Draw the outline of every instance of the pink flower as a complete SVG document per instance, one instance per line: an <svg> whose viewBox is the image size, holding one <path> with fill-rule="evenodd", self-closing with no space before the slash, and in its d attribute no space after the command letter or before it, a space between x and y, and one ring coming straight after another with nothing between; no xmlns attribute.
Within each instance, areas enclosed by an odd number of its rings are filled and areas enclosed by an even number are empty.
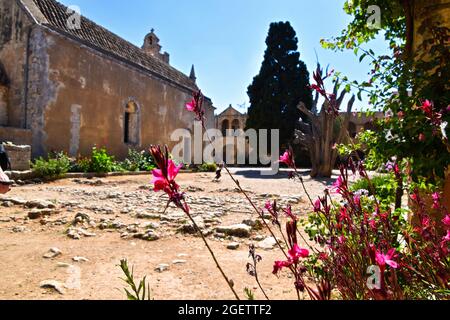
<svg viewBox="0 0 450 320"><path fill-rule="evenodd" d="M393 248L389 250L387 254L383 254L383 253L377 250L376 255L376 261L378 265L382 268L383 268L387 265L391 266L392 268L397 269L398 267L398 263L393 260L396 256L395 252L397 251Z"/></svg>
<svg viewBox="0 0 450 320"><path fill-rule="evenodd" d="M332 188L335 193L338 193L342 195L347 188L345 183L342 177L343 176L339 176L335 182L333 183Z"/></svg>
<svg viewBox="0 0 450 320"><path fill-rule="evenodd" d="M421 108L423 112L424 112L426 116L430 117L432 116L433 108L433 104L429 100L425 100L420 108Z"/></svg>
<svg viewBox="0 0 450 320"><path fill-rule="evenodd" d="M297 221L297 217L295 215L292 211L292 208L289 204L286 209L283 209L284 213L290 218L294 221Z"/></svg>
<svg viewBox="0 0 450 320"><path fill-rule="evenodd" d="M298 263L301 257L302 258L307 258L309 255L309 251L306 249L301 248L295 243L292 248L288 251L288 260L286 261L275 261L273 269L273 274L278 274L283 268L292 266L293 265Z"/></svg>
<svg viewBox="0 0 450 320"><path fill-rule="evenodd" d="M443 223L446 227L450 227L450 215L447 214L442 221Z"/></svg>
<svg viewBox="0 0 450 320"><path fill-rule="evenodd" d="M355 195L353 198L354 204L359 207L360 205L361 207L361 197L359 195Z"/></svg>
<svg viewBox="0 0 450 320"><path fill-rule="evenodd" d="M440 201L440 194L437 192L436 192L432 194L432 197L433 201L438 202Z"/></svg>
<svg viewBox="0 0 450 320"><path fill-rule="evenodd" d="M197 120L202 121L204 117L204 112L203 107L202 109L204 99L203 94L199 91L193 93L193 97L191 101L186 104L186 109L187 111L195 113L196 117Z"/></svg>
<svg viewBox="0 0 450 320"><path fill-rule="evenodd" d="M422 227L424 228L428 228L430 226L430 222L431 222L429 217L428 216L424 216L421 220Z"/></svg>
<svg viewBox="0 0 450 320"><path fill-rule="evenodd" d="M273 269L273 274L277 275L282 269L286 267L290 267L292 264L291 262L287 261L275 261Z"/></svg>
<svg viewBox="0 0 450 320"><path fill-rule="evenodd" d="M178 186L175 182L175 179L179 171L182 167L182 163L178 166L176 166L174 162L170 159L168 160L167 173L167 177L164 176L161 169L155 169L152 171L153 177L152 183L153 183L155 192L162 191L160 190L167 192L166 190L171 186L169 185L174 185L178 190Z"/></svg>
<svg viewBox="0 0 450 320"><path fill-rule="evenodd" d="M426 136L422 133L420 133L419 136L419 141L424 142L426 141Z"/></svg>
<svg viewBox="0 0 450 320"><path fill-rule="evenodd" d="M375 219L372 219L368 221L370 227L374 230L378 229L377 228L377 224Z"/></svg>
<svg viewBox="0 0 450 320"><path fill-rule="evenodd" d="M394 167L394 171L395 175L399 176L400 174L400 169L398 164L395 164Z"/></svg>
<svg viewBox="0 0 450 320"><path fill-rule="evenodd" d="M319 199L317 199L314 204L314 212L320 212L321 208L321 200Z"/></svg>
<svg viewBox="0 0 450 320"><path fill-rule="evenodd" d="M282 156L281 155L279 160L281 163L285 163L288 167L293 168L295 168L295 166L293 154L292 150L286 150L284 154Z"/></svg>
<svg viewBox="0 0 450 320"><path fill-rule="evenodd" d="M152 173L153 177L152 182L155 192L163 191L167 193L170 197L170 201L174 201L176 199L180 199L179 189L179 185L174 181L177 175L182 166L183 165L176 166L174 162L170 159L167 146L165 146L163 150L160 146L151 146L150 151L153 157L158 168L153 170Z"/></svg>
<svg viewBox="0 0 450 320"><path fill-rule="evenodd" d="M194 112L196 109L196 104L194 100L192 100L192 101L186 104L186 109L191 112Z"/></svg>
<svg viewBox="0 0 450 320"><path fill-rule="evenodd" d="M338 243L340 244L344 244L346 240L345 236L341 236L339 237L338 238Z"/></svg>
<svg viewBox="0 0 450 320"><path fill-rule="evenodd" d="M448 229L447 234L443 239L445 242L450 242L450 229L449 231Z"/></svg>
<svg viewBox="0 0 450 320"><path fill-rule="evenodd" d="M450 241L450 230L448 230L446 236L442 238L442 240L440 244L440 246L444 253L447 254L448 252L448 244Z"/></svg>
<svg viewBox="0 0 450 320"><path fill-rule="evenodd" d="M340 210L339 218L339 222L340 222L344 221L349 220L349 216L347 210L347 208L346 207L342 207Z"/></svg>
<svg viewBox="0 0 450 320"><path fill-rule="evenodd" d="M441 198L439 193L437 192L436 192L432 194L433 204L433 209L439 209L440 207L440 200Z"/></svg>
<svg viewBox="0 0 450 320"><path fill-rule="evenodd" d="M288 252L289 260L293 262L293 263L297 263L298 262L300 258L306 258L309 256L309 252L307 249L301 248L297 245L299 244L294 244L294 246Z"/></svg>
<svg viewBox="0 0 450 320"><path fill-rule="evenodd" d="M419 200L419 196L417 192L414 192L414 193L410 195L411 199L414 201L418 202Z"/></svg>
<svg viewBox="0 0 450 320"><path fill-rule="evenodd" d="M325 252L320 252L318 256L318 259L323 261L328 259L328 254Z"/></svg>
<svg viewBox="0 0 450 320"><path fill-rule="evenodd" d="M272 205L268 200L265 205L265 209L270 213L276 223L278 220L278 214L277 203L275 200Z"/></svg>

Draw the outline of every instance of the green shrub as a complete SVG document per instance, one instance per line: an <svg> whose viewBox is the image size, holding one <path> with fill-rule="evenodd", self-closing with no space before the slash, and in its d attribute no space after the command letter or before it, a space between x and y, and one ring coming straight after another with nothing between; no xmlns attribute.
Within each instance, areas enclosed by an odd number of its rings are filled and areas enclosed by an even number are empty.
<svg viewBox="0 0 450 320"><path fill-rule="evenodd" d="M204 163L197 169L201 172L216 172L217 168L217 165L214 163Z"/></svg>
<svg viewBox="0 0 450 320"><path fill-rule="evenodd" d="M52 179L61 177L65 175L69 171L71 164L70 158L62 152L55 154L50 154L47 160L41 157L37 159L32 164L32 168L35 173L39 176L43 178Z"/></svg>
<svg viewBox="0 0 450 320"><path fill-rule="evenodd" d="M397 184L393 175L391 174L384 174L375 176L370 179L372 185L375 190L375 194L378 199L384 201L382 202L387 202L391 203L395 200L395 196ZM369 195L374 195L370 187L367 178L362 178L351 185L350 188L351 191L365 190L369 190Z"/></svg>
<svg viewBox="0 0 450 320"><path fill-rule="evenodd" d="M90 158L86 157L81 157L77 159L76 160L71 166L70 171L71 172L89 172L90 170L90 166L91 162Z"/></svg>
<svg viewBox="0 0 450 320"><path fill-rule="evenodd" d="M77 159L75 163L73 163L70 169L71 172L87 172L98 173L121 172L126 170L122 167L120 163L116 162L114 156L108 154L105 148L98 149L97 147L93 147L91 157L82 157Z"/></svg>
<svg viewBox="0 0 450 320"><path fill-rule="evenodd" d="M91 172L100 173L105 173L112 172L119 168L119 167L115 162L114 156L109 155L106 150L105 148L98 149L94 147L93 146L92 153L90 164L90 170Z"/></svg>
<svg viewBox="0 0 450 320"><path fill-rule="evenodd" d="M140 152L136 150L130 149L128 153L128 157L121 164L122 168L127 171L150 171L154 169L155 165L152 157L149 152L143 151Z"/></svg>

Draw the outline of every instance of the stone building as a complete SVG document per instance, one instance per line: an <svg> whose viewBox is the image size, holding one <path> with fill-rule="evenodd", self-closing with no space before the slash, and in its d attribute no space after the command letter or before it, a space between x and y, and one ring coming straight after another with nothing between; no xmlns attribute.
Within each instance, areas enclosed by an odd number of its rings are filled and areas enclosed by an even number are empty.
<svg viewBox="0 0 450 320"><path fill-rule="evenodd" d="M247 118L247 114L243 114L231 106L233 105L229 105L229 107L219 114L215 116L215 128L221 131L223 137L228 136L228 141L233 141L234 147L230 149L227 145L224 145L223 152L223 156L224 160L227 164L232 165L238 164L238 157L237 140L229 137L234 136L238 133L228 130L245 130ZM245 148L245 158L246 164L250 150L250 147L246 139Z"/></svg>
<svg viewBox="0 0 450 320"><path fill-rule="evenodd" d="M357 135L359 133L366 130L372 130L376 129L374 125L374 119L383 119L385 116L383 112L376 112L372 115L368 116L366 112L354 112L351 116L349 122L348 131L351 138L355 138Z"/></svg>
<svg viewBox="0 0 450 320"><path fill-rule="evenodd" d="M246 126L247 115L240 112L234 108L230 105L227 109L215 117L215 128L221 130L223 136L227 135L226 134L226 130L229 129L236 130L240 129L244 130Z"/></svg>
<svg viewBox="0 0 450 320"><path fill-rule="evenodd" d="M197 88L194 69L189 77L170 65L168 53L162 53L158 38L153 30L145 37L142 49L136 46L53 0L0 0L0 141L10 141L14 143L31 145L33 157L46 155L51 151L65 151L71 156L88 155L94 145L105 147L118 158L126 157L129 148L146 149L150 144L169 143L170 134L176 129L193 129L193 116L183 108ZM205 99L207 128L214 128L214 108L210 99Z"/></svg>

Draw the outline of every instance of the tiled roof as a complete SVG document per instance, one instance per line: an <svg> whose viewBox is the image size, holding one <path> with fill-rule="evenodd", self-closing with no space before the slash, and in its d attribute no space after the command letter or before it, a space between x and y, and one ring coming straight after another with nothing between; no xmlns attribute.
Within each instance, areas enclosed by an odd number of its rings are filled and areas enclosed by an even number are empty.
<svg viewBox="0 0 450 320"><path fill-rule="evenodd" d="M197 90L196 84L186 75L172 67L168 64L152 56L146 54L138 47L90 20L81 16L81 28L69 28L67 22L71 16L66 7L55 0L21 0L23 4L27 7L38 23L60 32L82 42L88 46L107 54L114 56L129 64L136 65L157 76L182 87L189 90ZM34 4L37 8L29 8ZM40 10L37 13L35 9Z"/></svg>
<svg viewBox="0 0 450 320"><path fill-rule="evenodd" d="M230 104L230 106L218 115L216 116L218 117L222 116L226 114L232 114L240 116L246 116L246 114L244 114L237 110L233 107Z"/></svg>

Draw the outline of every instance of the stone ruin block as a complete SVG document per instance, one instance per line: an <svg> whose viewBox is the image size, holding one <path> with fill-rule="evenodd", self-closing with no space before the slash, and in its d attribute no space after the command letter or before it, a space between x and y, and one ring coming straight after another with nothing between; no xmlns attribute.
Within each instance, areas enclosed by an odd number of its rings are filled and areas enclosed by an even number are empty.
<svg viewBox="0 0 450 320"><path fill-rule="evenodd" d="M8 154L11 164L11 171L25 171L30 170L31 152L31 146L27 145L16 145L9 143L3 143L3 145Z"/></svg>

